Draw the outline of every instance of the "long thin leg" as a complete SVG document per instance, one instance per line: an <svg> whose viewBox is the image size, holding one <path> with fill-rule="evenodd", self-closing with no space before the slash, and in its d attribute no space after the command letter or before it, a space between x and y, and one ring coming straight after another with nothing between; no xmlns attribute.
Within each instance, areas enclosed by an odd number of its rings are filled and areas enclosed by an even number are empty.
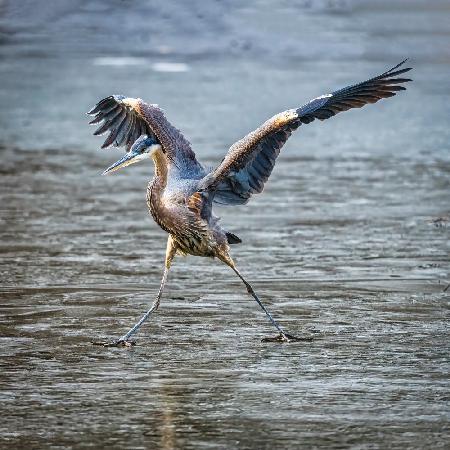
<svg viewBox="0 0 450 450"><path fill-rule="evenodd" d="M222 255L218 257L229 266L233 269L233 270L243 282L247 288L247 292L252 296L265 313L271 322L276 328L280 333L277 337L273 338L264 338L261 340L267 342L276 341L287 342L294 341L305 340L309 341L313 338L307 336L300 338L296 337L285 332L275 320L270 313L262 303L255 292L251 285L245 279L235 266L234 262L229 255L224 256Z"/></svg>
<svg viewBox="0 0 450 450"><path fill-rule="evenodd" d="M252 287L244 278L237 269L236 267L231 267L234 271L244 283L247 289L247 291L256 301L268 317L271 322L277 329L282 335L286 335L282 329L276 321L275 321L270 313L262 303L259 299Z"/></svg>
<svg viewBox="0 0 450 450"><path fill-rule="evenodd" d="M124 343L128 342L128 339L137 332L144 322L148 319L151 314L157 310L160 304L162 293L166 283L168 273L168 269L166 266L164 269L163 275L158 293L155 300L150 308L132 328L125 334L119 338L118 343Z"/></svg>
<svg viewBox="0 0 450 450"><path fill-rule="evenodd" d="M159 290L156 298L150 308L132 328L125 334L116 341L111 343L93 343L97 345L102 345L107 347L112 346L130 346L134 345L134 342L130 342L129 338L137 332L144 322L148 319L150 315L158 309L164 288L166 283L169 270L173 259L176 253L177 248L171 236L169 236L167 244L165 263L165 266Z"/></svg>

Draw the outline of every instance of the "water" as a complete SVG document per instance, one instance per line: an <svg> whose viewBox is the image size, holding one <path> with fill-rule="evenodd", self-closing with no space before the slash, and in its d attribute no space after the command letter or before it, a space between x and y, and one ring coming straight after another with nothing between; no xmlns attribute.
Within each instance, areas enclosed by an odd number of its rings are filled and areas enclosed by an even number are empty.
<svg viewBox="0 0 450 450"><path fill-rule="evenodd" d="M240 448L245 449L278 448L445 448L449 439L449 214L450 163L449 140L449 10L447 2L412 2L406 11L402 2L283 2L275 9L270 2L230 2L189 5L91 1L46 3L27 2L0 3L1 243L0 350L0 448ZM233 273L215 261L192 257L175 259L161 308L136 338L138 345L131 349L106 349L90 346L90 340L115 338L128 329L152 301L160 281L166 236L148 216L145 203L146 181L153 176L152 166L141 163L107 178L98 175L122 154L117 150L97 151L101 139L93 137L84 114L100 97L119 92L161 104L169 118L189 137L201 161L215 166L230 145L275 112L302 104L315 96L381 72L410 56L414 81L400 96L320 123L302 126L287 144L263 193L244 207L219 210L223 223L244 241L232 249L236 262L281 324L294 335L316 331L313 342L284 345L259 343L274 331Z"/></svg>

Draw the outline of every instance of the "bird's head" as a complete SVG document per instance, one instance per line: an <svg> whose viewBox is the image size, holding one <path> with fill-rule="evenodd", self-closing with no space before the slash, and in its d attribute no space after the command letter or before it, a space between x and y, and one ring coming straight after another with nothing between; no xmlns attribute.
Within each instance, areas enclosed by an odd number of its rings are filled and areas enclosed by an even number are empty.
<svg viewBox="0 0 450 450"><path fill-rule="evenodd" d="M129 152L127 153L120 159L105 170L102 174L103 175L113 172L119 169L143 160L152 157L155 152L161 149L161 145L153 138L146 135L142 135L135 141L131 148Z"/></svg>

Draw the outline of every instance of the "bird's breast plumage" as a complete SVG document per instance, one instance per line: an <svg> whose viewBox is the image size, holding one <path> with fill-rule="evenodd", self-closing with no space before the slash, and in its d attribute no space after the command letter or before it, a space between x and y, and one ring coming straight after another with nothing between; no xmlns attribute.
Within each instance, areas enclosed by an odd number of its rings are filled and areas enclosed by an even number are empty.
<svg viewBox="0 0 450 450"><path fill-rule="evenodd" d="M200 256L214 256L215 252L214 250L217 245L217 240L213 229L210 228L208 221L200 217L190 206L188 201L189 195L183 191L167 190L165 189L161 180L157 177L149 183L147 191L147 202L150 213L157 224L165 231L171 235L182 253Z"/></svg>

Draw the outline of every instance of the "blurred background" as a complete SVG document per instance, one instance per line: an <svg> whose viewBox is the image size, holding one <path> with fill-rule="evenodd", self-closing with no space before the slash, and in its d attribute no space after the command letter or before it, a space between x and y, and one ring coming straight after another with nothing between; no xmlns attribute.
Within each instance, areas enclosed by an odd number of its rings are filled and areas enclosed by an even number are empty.
<svg viewBox="0 0 450 450"><path fill-rule="evenodd" d="M447 0L375 1L337 0L239 1L57 0L0 0L0 263L0 410L0 448L63 448L320 448L444 448L449 439L448 358L450 131L450 4ZM119 93L161 105L171 122L181 129L206 167L219 163L229 146L277 112L302 105L314 97L382 73L405 58L413 69L407 91L393 98L300 128L289 140L262 195L254 197L247 207L217 210L228 229L242 238L243 244L233 248L236 262L287 329L294 334L313 328L321 333L311 345L263 346L258 339L272 330L231 273L218 263L194 257L176 259L161 310L141 332L135 350L91 348L90 339L118 337L148 307L160 281L166 235L148 216L145 200L146 184L153 175L152 164L138 164L107 178L98 175L122 154L122 149L98 150L103 140L93 136L85 114L100 98Z"/></svg>

